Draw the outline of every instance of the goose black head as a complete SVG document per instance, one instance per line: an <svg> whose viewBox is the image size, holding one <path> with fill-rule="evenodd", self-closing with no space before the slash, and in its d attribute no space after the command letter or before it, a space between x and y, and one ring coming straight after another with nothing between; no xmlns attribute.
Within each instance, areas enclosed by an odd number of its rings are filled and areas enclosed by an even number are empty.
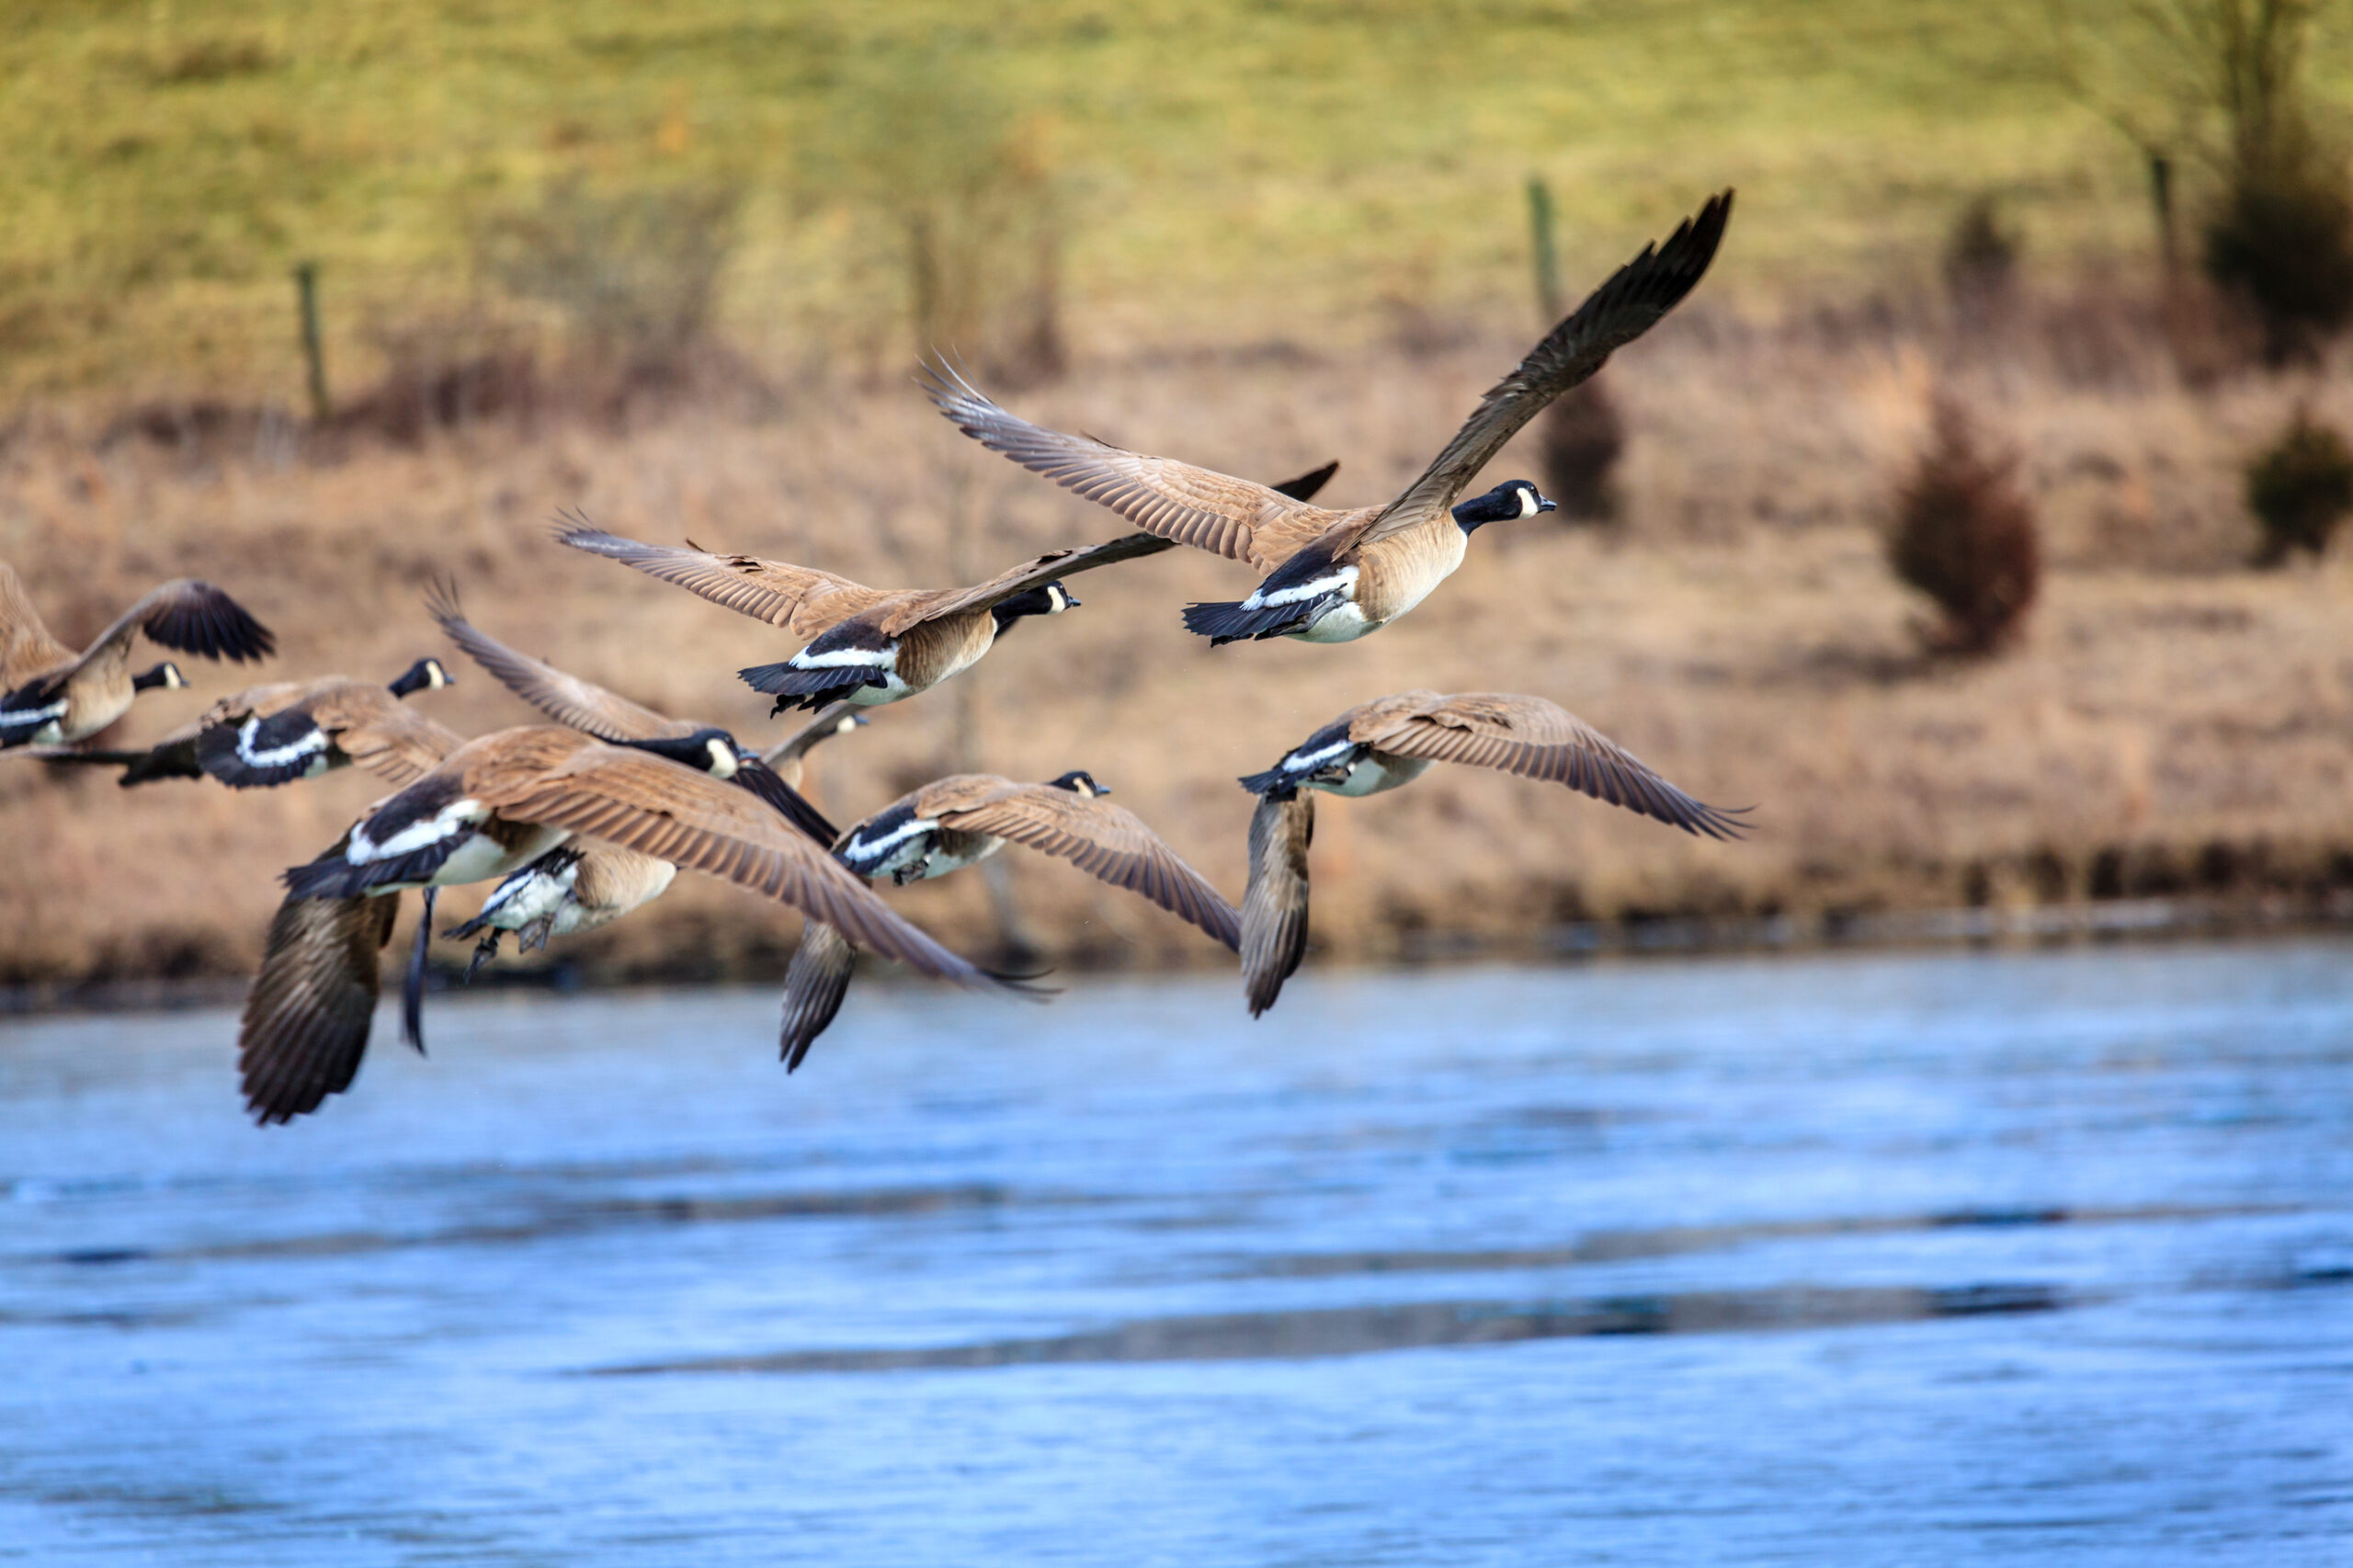
<svg viewBox="0 0 2353 1568"><path fill-rule="evenodd" d="M1089 798L1107 796L1112 792L1108 787L1097 783L1088 772L1082 770L1073 770L1051 781L1051 787L1062 789Z"/></svg>
<svg viewBox="0 0 2353 1568"><path fill-rule="evenodd" d="M453 678L438 658L426 657L417 661L404 674L389 684L389 688L394 696L404 699L420 690L437 690L454 684Z"/></svg>
<svg viewBox="0 0 2353 1568"><path fill-rule="evenodd" d="M715 727L707 727L684 737L666 737L618 743L660 756L722 780L733 778L747 756L728 732Z"/></svg>
<svg viewBox="0 0 2353 1568"><path fill-rule="evenodd" d="M158 688L169 690L184 688L188 684L175 663L165 661L141 674L134 676L131 682L134 692Z"/></svg>
<svg viewBox="0 0 2353 1568"><path fill-rule="evenodd" d="M1506 483L1481 495L1457 505L1451 514L1467 534L1485 524L1522 518L1558 509L1555 503L1542 496L1533 483L1522 479Z"/></svg>
<svg viewBox="0 0 2353 1568"><path fill-rule="evenodd" d="M1070 595L1060 581L1056 580L998 602L993 609L997 630L1001 633L1016 619L1029 616L1059 614L1082 603Z"/></svg>

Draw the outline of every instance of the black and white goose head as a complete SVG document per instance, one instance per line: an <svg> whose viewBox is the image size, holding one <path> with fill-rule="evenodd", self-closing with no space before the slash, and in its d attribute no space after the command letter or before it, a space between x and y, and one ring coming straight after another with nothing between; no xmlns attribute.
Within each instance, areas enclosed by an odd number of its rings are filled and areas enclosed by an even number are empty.
<svg viewBox="0 0 2353 1568"><path fill-rule="evenodd" d="M744 746L729 731L709 725L683 737L668 737L616 743L657 755L733 784L755 795L819 844L831 846L836 835L834 826L757 754Z"/></svg>
<svg viewBox="0 0 2353 1568"><path fill-rule="evenodd" d="M991 609L995 621L995 634L1001 636L1018 619L1030 616L1057 615L1080 606L1082 602L1068 593L1062 582L1055 580L1000 601Z"/></svg>
<svg viewBox="0 0 2353 1568"><path fill-rule="evenodd" d="M1533 483L1522 479L1506 482L1484 494L1457 505L1451 514L1467 535L1486 524L1524 518L1557 509L1557 504L1542 495Z"/></svg>
<svg viewBox="0 0 2353 1568"><path fill-rule="evenodd" d="M722 780L734 780L748 764L757 766L758 758L740 745L728 731L713 726L699 729L686 736L622 741L616 744L655 755Z"/></svg>
<svg viewBox="0 0 2353 1568"><path fill-rule="evenodd" d="M156 689L173 690L185 688L188 683L176 665L170 661L165 661L132 677L131 685L134 692Z"/></svg>
<svg viewBox="0 0 2353 1568"><path fill-rule="evenodd" d="M1112 792L1109 787L1099 783L1086 770L1072 770L1050 781L1051 787L1067 790L1087 798L1107 796Z"/></svg>
<svg viewBox="0 0 2353 1568"><path fill-rule="evenodd" d="M405 699L419 691L442 689L454 684L453 678L438 659L429 656L418 660L405 672L388 684L388 689L397 698Z"/></svg>

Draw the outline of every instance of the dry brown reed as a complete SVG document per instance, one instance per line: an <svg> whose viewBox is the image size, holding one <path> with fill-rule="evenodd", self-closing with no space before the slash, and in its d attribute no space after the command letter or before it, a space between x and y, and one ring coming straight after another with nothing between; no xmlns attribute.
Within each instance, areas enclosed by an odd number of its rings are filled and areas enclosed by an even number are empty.
<svg viewBox="0 0 2353 1568"><path fill-rule="evenodd" d="M2287 415L2296 389L2250 375L2189 388L2149 307L2094 281L2022 301L2000 336L1960 339L1935 306L1863 302L1756 319L1692 308L1611 366L1628 431L1621 529L1483 532L1463 570L1408 619L1361 644L1208 647L1180 631L1177 607L1247 585L1238 567L1184 551L1086 579L1076 614L1025 625L970 676L982 762L1017 778L1090 768L1230 893L1239 894L1248 800L1234 784L1351 703L1404 687L1526 690L1561 700L1707 801L1758 809L1749 842L1700 843L1557 790L1458 769L1321 813L1314 867L1318 944L1335 955L1387 956L1438 937L1522 946L1564 921L1855 911L2353 881L2353 567L2340 558L2276 574L2244 570L2254 535L2238 499L2244 457ZM765 414L693 404L626 431L571 418L426 427L415 446L114 439L26 422L0 448L0 546L72 637L157 577L196 573L230 587L278 631L277 675L392 675L438 643L418 598L433 573L453 573L486 630L649 702L765 737L777 730L733 670L784 651L778 635L683 593L546 542L551 514L571 506L620 532L759 551L894 585L947 580L949 509L965 507L987 559L1108 538L1116 522L955 436L908 384L784 383ZM261 795L186 784L123 793L108 778L1 762L0 803L14 852L0 862L0 980L238 972L256 956L279 869L325 846L378 790L351 774ZM1272 481L1339 455L1329 500L1347 506L1392 494L1524 346L1524 333L1491 326L1451 347L1321 354L1215 350L1079 362L1067 381L1014 401L1032 417ZM2001 407L2047 532L2050 571L2031 635L1999 662L1927 668L1905 634L1910 598L1882 562L1885 497L1921 436L1934 383ZM570 949L597 976L780 975L794 922L732 892L687 880L659 904ZM1186 927L1062 866L1018 856L1012 881L1032 934L1063 963L1199 963L1219 957ZM843 820L945 768L960 744L946 695L898 706L816 761L816 794ZM965 876L898 894L906 912L971 949L993 930L983 881ZM464 732L527 721L523 707L463 668L459 689L417 699ZM199 691L145 698L116 739L155 735L234 678L191 661ZM2353 417L2342 379L2307 390L2321 415ZM1532 442L1499 459L1490 481L1535 467Z"/></svg>

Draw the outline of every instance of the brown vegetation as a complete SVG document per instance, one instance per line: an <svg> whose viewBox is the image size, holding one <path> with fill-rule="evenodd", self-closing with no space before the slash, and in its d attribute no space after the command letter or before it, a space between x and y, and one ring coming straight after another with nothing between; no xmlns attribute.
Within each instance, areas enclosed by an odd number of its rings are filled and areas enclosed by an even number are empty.
<svg viewBox="0 0 2353 1568"><path fill-rule="evenodd" d="M1933 403L1929 442L1900 488L1889 545L1890 564L1899 577L1937 602L1942 619L1926 637L1931 651L1972 657L1991 653L2016 637L2040 585L2041 552L2033 509L2018 484L2018 458L2013 452L1989 449L1957 398L1940 394Z"/></svg>
<svg viewBox="0 0 2353 1568"><path fill-rule="evenodd" d="M2034 637L1998 664L1925 665L1905 632L1910 599L1883 564L1882 501L1922 440L1934 365L1955 363L1937 309L1869 301L1749 320L1699 302L1610 367L1629 432L1620 530L1491 529L1458 575L1398 627L1343 649L1283 643L1210 650L1180 631L1176 607L1245 584L1232 565L1183 551L1090 578L1081 611L1024 628L968 676L979 763L1016 777L1090 768L1230 893L1240 892L1249 800L1233 783L1353 702L1405 687L1522 689L1561 700L1706 801L1758 809L1753 839L1702 844L1553 789L1459 770L1322 812L1314 859L1319 946L1362 958L1469 942L1527 948L1567 922L1784 915L1812 929L1873 911L2204 892L2303 896L2353 883L2353 563L2256 575L2240 461L2291 412L2290 390L2253 377L2186 390L2147 300L2097 278L2021 299L2010 323L1947 378L1959 394L2002 408L2044 530L2046 573ZM1108 536L1117 523L957 437L905 383L781 381L760 401L699 401L620 426L569 416L425 423L414 446L214 422L156 440L22 421L0 447L0 542L70 640L157 576L196 572L233 590L280 634L276 675L392 675L438 643L418 598L433 572L454 573L485 630L649 701L766 736L777 729L733 670L782 651L775 633L677 591L545 542L560 505L628 533L760 551L895 585L947 580L953 509L983 563ZM144 789L0 762L12 854L0 863L0 979L241 973L256 956L280 869L325 846L376 790L351 774L262 795L182 785ZM1398 349L1225 351L1081 364L1021 413L1270 480L1340 455L1339 505L1393 494L1526 343L1525 325L1465 324L1469 341L1409 361ZM554 946L597 976L781 976L793 924L730 892L686 880L663 902L597 936ZM1030 935L1061 962L1205 963L1221 958L1186 927L1060 866L1007 856ZM959 750L957 704L945 693L894 708L814 763L816 794L845 819L945 768ZM907 912L971 949L994 930L986 883L963 876L898 895ZM418 699L466 732L526 721L523 708L460 666L460 688ZM147 697L111 740L160 734L234 677L191 662L199 690ZM2317 399L2315 416L2353 417L2338 379ZM1491 478L1534 468L1532 442L1504 456Z"/></svg>
<svg viewBox="0 0 2353 1568"><path fill-rule="evenodd" d="M2313 421L2307 410L2300 406L2286 430L2248 465L2246 480L2247 505L2261 528L2264 540L2256 555L2256 565L2279 565L2299 550L2317 556L2325 551L2331 538L2353 507L2353 452L2336 429Z"/></svg>

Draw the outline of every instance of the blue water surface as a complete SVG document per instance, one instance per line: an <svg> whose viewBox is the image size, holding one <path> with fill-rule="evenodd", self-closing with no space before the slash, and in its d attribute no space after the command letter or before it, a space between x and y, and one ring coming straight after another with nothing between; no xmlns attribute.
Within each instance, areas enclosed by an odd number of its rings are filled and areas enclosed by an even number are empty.
<svg viewBox="0 0 2353 1568"><path fill-rule="evenodd" d="M51 1563L2113 1563L2353 1562L2353 942L2295 943L1736 960L1303 977L1255 1025L1230 981L1077 982L1049 1008L871 984L791 1078L775 1062L776 995L747 991L434 1000L429 1061L380 1039L355 1090L293 1128L256 1130L237 1111L227 1013L11 1021L0 1036L0 1559Z"/></svg>

